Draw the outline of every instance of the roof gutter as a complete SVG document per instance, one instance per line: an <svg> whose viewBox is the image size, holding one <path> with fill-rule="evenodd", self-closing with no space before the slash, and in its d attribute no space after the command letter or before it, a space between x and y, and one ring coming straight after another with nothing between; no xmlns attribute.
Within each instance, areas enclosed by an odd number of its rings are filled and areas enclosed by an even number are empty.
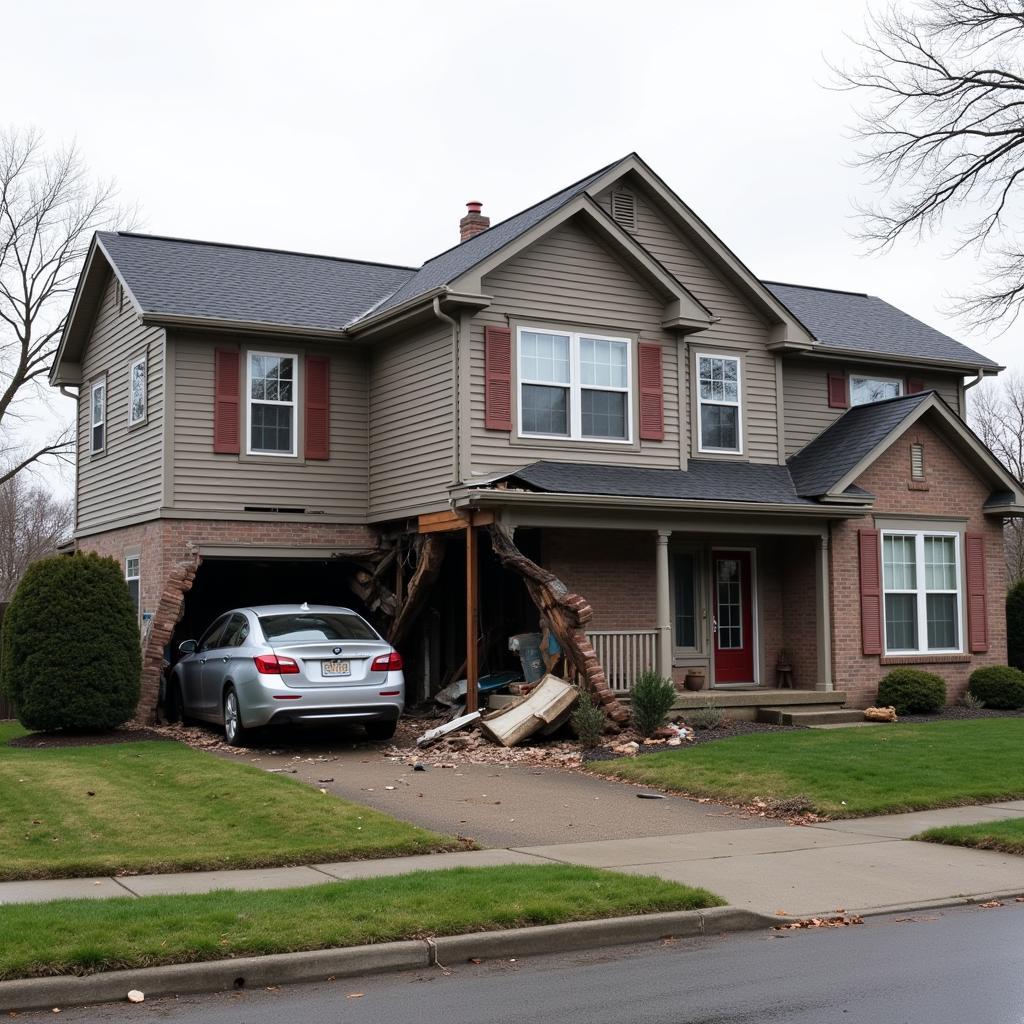
<svg viewBox="0 0 1024 1024"><path fill-rule="evenodd" d="M898 356L891 353L876 353L819 344L809 351L805 350L807 355L819 359L829 359L856 360L905 367L911 369L924 365L938 369L953 370L961 374L977 372L987 375L995 375L1007 368L994 363L991 367L979 368L977 363L971 363L952 360L935 359L924 356Z"/></svg>
<svg viewBox="0 0 1024 1024"><path fill-rule="evenodd" d="M305 327L269 322L236 320L223 318L148 312L142 314L140 318L143 324L147 325L167 327L189 327L206 330L219 330L303 338L340 340L348 333L342 328L332 329Z"/></svg>
<svg viewBox="0 0 1024 1024"><path fill-rule="evenodd" d="M963 385L963 389L965 392L981 382L987 374L985 369L979 367L977 371L977 375L975 379Z"/></svg>

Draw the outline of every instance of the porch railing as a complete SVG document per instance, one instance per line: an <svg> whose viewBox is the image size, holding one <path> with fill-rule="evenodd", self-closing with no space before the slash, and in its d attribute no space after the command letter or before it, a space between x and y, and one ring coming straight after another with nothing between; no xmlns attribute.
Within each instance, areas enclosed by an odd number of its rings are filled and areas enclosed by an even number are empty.
<svg viewBox="0 0 1024 1024"><path fill-rule="evenodd" d="M613 691L627 693L640 672L656 668L657 630L595 630L587 633L605 673L609 685Z"/></svg>

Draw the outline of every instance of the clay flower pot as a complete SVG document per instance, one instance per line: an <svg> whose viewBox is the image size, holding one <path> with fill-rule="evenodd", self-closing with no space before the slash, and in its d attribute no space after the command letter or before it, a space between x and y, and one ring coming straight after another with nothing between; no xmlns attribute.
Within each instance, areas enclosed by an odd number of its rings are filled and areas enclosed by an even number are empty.
<svg viewBox="0 0 1024 1024"><path fill-rule="evenodd" d="M699 691L704 688L706 677L704 671L692 671L687 673L684 679L684 687L690 691Z"/></svg>

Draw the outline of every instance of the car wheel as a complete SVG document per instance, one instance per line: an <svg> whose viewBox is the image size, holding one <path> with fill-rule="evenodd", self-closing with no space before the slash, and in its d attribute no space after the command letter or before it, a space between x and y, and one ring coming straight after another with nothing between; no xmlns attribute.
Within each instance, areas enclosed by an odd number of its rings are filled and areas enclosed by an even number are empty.
<svg viewBox="0 0 1024 1024"><path fill-rule="evenodd" d="M365 723L365 730L370 740L380 741L391 739L395 734L397 723L396 721L377 721Z"/></svg>
<svg viewBox="0 0 1024 1024"><path fill-rule="evenodd" d="M233 686L229 686L224 694L223 713L225 738L228 744L234 746L244 746L248 735L242 724L237 694Z"/></svg>
<svg viewBox="0 0 1024 1024"><path fill-rule="evenodd" d="M176 679L168 680L165 698L164 717L169 724L184 723L183 699L180 684Z"/></svg>

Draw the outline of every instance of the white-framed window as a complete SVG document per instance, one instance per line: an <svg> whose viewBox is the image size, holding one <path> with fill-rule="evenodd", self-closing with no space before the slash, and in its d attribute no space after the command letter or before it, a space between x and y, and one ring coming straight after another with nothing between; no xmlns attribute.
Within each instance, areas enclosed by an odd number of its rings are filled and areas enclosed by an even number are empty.
<svg viewBox="0 0 1024 1024"><path fill-rule="evenodd" d="M147 361L144 355L130 362L128 375L129 381L129 425L136 425L145 421L147 416Z"/></svg>
<svg viewBox="0 0 1024 1024"><path fill-rule="evenodd" d="M632 364L630 339L604 336L588 332L566 332L537 328L519 327L517 340L519 399L518 403L519 437L563 438L614 443L632 443Z"/></svg>
<svg viewBox="0 0 1024 1024"><path fill-rule="evenodd" d="M850 404L853 406L875 402L902 396L904 389L903 381L898 378L889 378L851 375L849 379L850 395Z"/></svg>
<svg viewBox="0 0 1024 1024"><path fill-rule="evenodd" d="M136 554L126 555L124 562L124 574L127 587L137 614L140 612L140 556Z"/></svg>
<svg viewBox="0 0 1024 1024"><path fill-rule="evenodd" d="M106 398L106 381L104 377L93 382L90 389L90 452L99 453L103 451L105 446Z"/></svg>
<svg viewBox="0 0 1024 1024"><path fill-rule="evenodd" d="M696 357L698 389L698 448L700 452L719 453L742 453L741 372L740 359L736 357L698 353Z"/></svg>
<svg viewBox="0 0 1024 1024"><path fill-rule="evenodd" d="M962 603L960 537L959 533L910 531L882 531L882 542L885 648L887 654L958 653L962 651Z"/></svg>
<svg viewBox="0 0 1024 1024"><path fill-rule="evenodd" d="M247 454L295 457L297 451L297 403L298 397L297 356L290 354L250 351L247 358Z"/></svg>

